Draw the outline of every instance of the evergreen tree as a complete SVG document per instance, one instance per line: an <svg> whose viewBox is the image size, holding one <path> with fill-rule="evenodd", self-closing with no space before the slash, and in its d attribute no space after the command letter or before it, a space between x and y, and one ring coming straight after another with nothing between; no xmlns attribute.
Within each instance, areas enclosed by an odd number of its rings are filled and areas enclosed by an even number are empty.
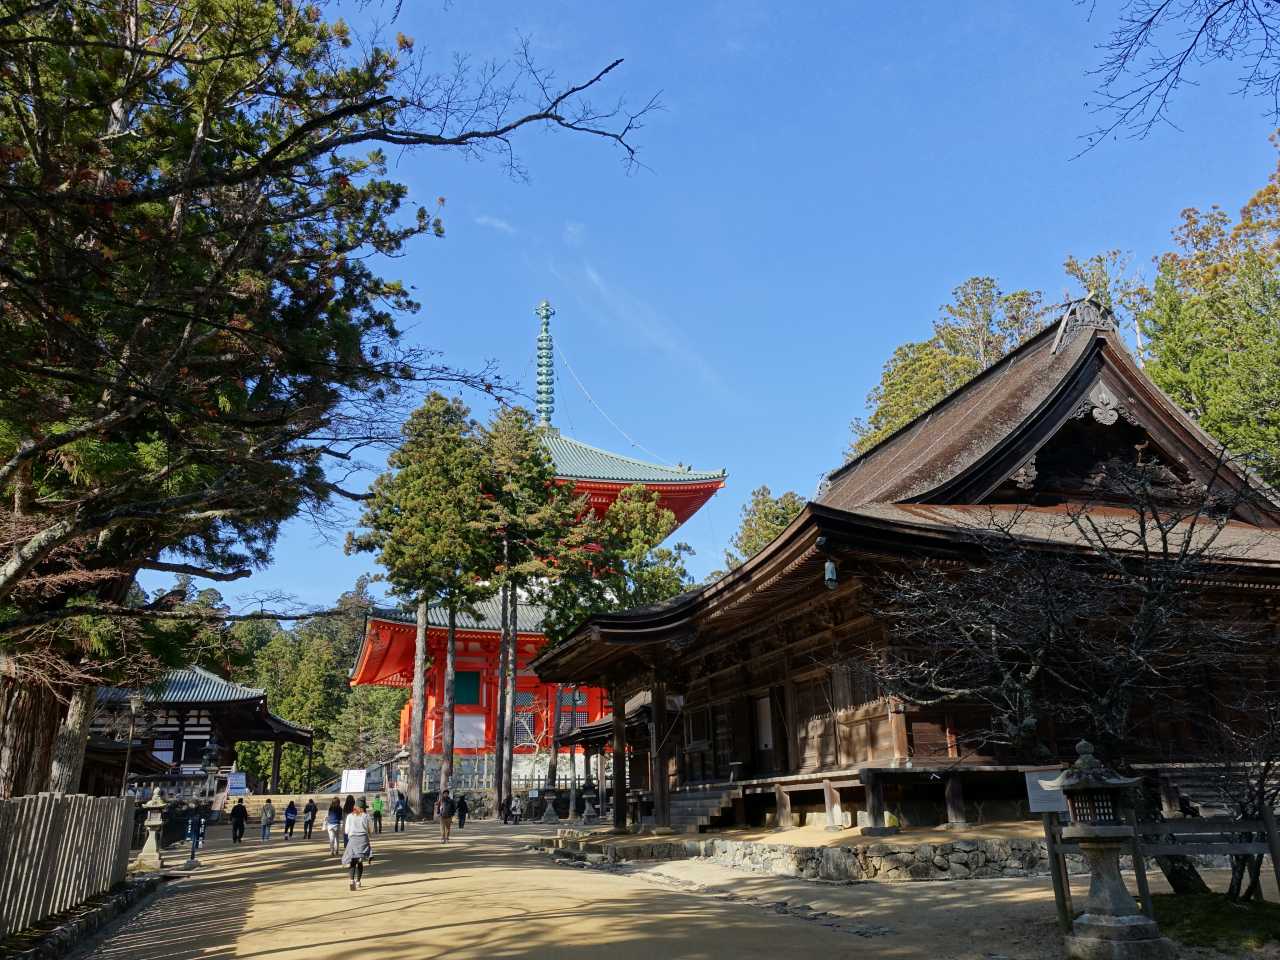
<svg viewBox="0 0 1280 960"><path fill-rule="evenodd" d="M290 630L254 621L251 628L253 640L259 644L251 667L234 672L233 678L247 685L264 689L272 713L313 730L312 783L335 777L343 767L333 765L332 759L341 754L330 745L345 735L339 723L353 693L346 679L363 636L366 615L373 605L366 578L360 578L352 590L342 594L336 605L344 614L303 620ZM281 758L281 789L299 791L307 788L308 764L306 749L286 743ZM240 744L237 748L239 766L265 782L270 776L273 746L268 742ZM398 717L380 729L383 743L388 732L398 737Z"/></svg>
<svg viewBox="0 0 1280 960"><path fill-rule="evenodd" d="M322 514L343 491L326 469L372 441L393 439L402 416L401 385L460 381L491 390L491 378L442 366L432 351L402 344L397 317L417 307L404 286L370 265L417 238L443 235L438 201L404 210L410 188L387 177L386 143L400 150L499 152L510 165L512 134L531 125L579 131L629 150L634 118L601 113L587 99L619 62L560 90L526 58L470 74L464 57L441 74L404 35L389 46L353 33L332 4L261 0L153 4L56 1L5 5L0 22L0 259L0 502L4 520L0 569L0 796L45 788L59 693L88 683L129 681L114 665L185 660L180 634L133 627L141 617L174 618L174 609L127 602L137 572L149 568L235 581L268 562L280 525L301 510Z"/></svg>
<svg viewBox="0 0 1280 960"><path fill-rule="evenodd" d="M806 501L795 492L789 490L774 498L768 485L762 485L754 490L748 503L742 507L740 525L731 542L731 550L725 550L725 562L728 569L733 570L759 552L777 536L805 506Z"/></svg>
<svg viewBox="0 0 1280 960"><path fill-rule="evenodd" d="M591 548L565 552L558 577L543 583L537 595L547 610L543 628L551 644L563 641L591 615L634 608L669 599L693 586L683 560L694 552L685 542L660 546L677 526L674 514L660 504L660 495L639 484L624 489L602 518L585 520L579 532Z"/></svg>
<svg viewBox="0 0 1280 960"><path fill-rule="evenodd" d="M420 607L415 666L424 660L421 655L425 639L425 606L441 603L448 610L450 623L446 650L442 758L442 786L449 783L453 756L453 725L452 704L456 614L494 591L491 581L494 558L493 545L480 519L485 491L482 441L464 403L433 392L404 424L402 445L389 457L389 470L376 479L361 521L363 532L348 535L347 550L375 552L393 593ZM421 677L414 676L409 798L416 803L422 789L425 692Z"/></svg>
<svg viewBox="0 0 1280 960"><path fill-rule="evenodd" d="M897 348L884 367L879 382L868 394L865 402L871 413L852 422L854 438L846 456L858 456L921 414L1045 326L1045 312L1039 291L1018 290L1007 294L1000 291L997 281L989 277L972 277L953 290L953 301L940 307L940 317L929 340L907 343Z"/></svg>
<svg viewBox="0 0 1280 960"><path fill-rule="evenodd" d="M1280 166L1245 206L1236 222L1220 209L1183 211L1183 222L1174 235L1178 249L1160 259L1156 278L1139 312L1139 326L1146 343L1145 372L1226 448L1247 459L1270 484L1280 484L1280 203Z"/></svg>
<svg viewBox="0 0 1280 960"><path fill-rule="evenodd" d="M570 557L586 548L585 529L580 519L590 513L585 498L575 497L571 488L556 481L554 466L539 428L528 411L519 407L501 407L484 431L485 494L482 522L499 553L493 575L503 603L502 642L499 664L499 705L495 749L499 798L509 799L514 758L516 649L518 598L521 591L536 592L539 586L559 578ZM556 760L555 737L559 734L553 730L552 765Z"/></svg>

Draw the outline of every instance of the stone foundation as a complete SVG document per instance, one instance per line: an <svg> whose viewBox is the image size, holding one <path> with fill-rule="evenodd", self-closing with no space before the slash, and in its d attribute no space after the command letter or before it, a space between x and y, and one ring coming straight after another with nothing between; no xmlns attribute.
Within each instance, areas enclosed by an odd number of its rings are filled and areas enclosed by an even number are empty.
<svg viewBox="0 0 1280 960"><path fill-rule="evenodd" d="M901 881L954 880L1049 875L1049 861L1045 841L1017 839L958 840L941 843L878 840L873 842L823 847L804 847L710 838L701 842L703 857L716 863L774 875L833 881ZM1067 856L1069 872L1088 872L1082 857Z"/></svg>
<svg viewBox="0 0 1280 960"><path fill-rule="evenodd" d="M1045 841L1032 839L963 839L938 843L913 842L908 839L872 840L822 848L737 840L712 835L664 837L639 835L609 840L585 831L566 829L538 844L545 849L565 851L565 855L590 855L606 862L665 860L701 858L730 867L779 876L840 882L873 881L895 882L984 879L1049 875L1049 861ZM1066 856L1068 873L1088 875L1089 869L1082 855ZM1225 858L1194 857L1201 867L1221 866ZM1121 857L1121 869L1132 869L1131 857ZM1159 869L1149 860L1148 871Z"/></svg>

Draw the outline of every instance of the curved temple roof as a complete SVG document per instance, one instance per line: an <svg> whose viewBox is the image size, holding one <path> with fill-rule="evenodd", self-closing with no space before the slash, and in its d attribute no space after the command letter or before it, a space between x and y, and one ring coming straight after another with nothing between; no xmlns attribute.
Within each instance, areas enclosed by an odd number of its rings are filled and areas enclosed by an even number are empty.
<svg viewBox="0 0 1280 960"><path fill-rule="evenodd" d="M279 717L267 710L265 690L247 687L220 677L198 665L169 671L152 686L138 691L148 706L222 708L226 711L228 722L240 739L278 739L305 744L312 743L312 730ZM117 705L125 703L135 690L117 687L98 687L97 700L100 705Z"/></svg>
<svg viewBox="0 0 1280 960"><path fill-rule="evenodd" d="M726 471L696 471L688 467L671 467L654 464L612 453L567 437L552 427L544 431L544 443L550 453L558 476L568 479L626 483L671 484L722 482L726 476Z"/></svg>

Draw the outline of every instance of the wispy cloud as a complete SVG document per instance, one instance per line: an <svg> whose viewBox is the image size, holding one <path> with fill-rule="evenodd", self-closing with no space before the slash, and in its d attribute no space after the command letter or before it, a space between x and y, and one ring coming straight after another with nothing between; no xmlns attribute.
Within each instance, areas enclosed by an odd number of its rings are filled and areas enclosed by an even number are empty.
<svg viewBox="0 0 1280 960"><path fill-rule="evenodd" d="M562 235L563 242L570 247L577 247L581 245L583 241L585 232L585 224L575 221L566 221L563 228Z"/></svg>
<svg viewBox="0 0 1280 960"><path fill-rule="evenodd" d="M480 215L475 218L474 222L478 225L496 230L507 235L514 235L518 233L518 229L508 221L501 218L488 215Z"/></svg>
<svg viewBox="0 0 1280 960"><path fill-rule="evenodd" d="M664 355L670 366L684 368L695 375L727 404L734 404L740 399L715 368L677 324L650 303L606 280L591 264L583 261L580 274L586 281L588 298L594 301L604 319L612 325L639 338Z"/></svg>

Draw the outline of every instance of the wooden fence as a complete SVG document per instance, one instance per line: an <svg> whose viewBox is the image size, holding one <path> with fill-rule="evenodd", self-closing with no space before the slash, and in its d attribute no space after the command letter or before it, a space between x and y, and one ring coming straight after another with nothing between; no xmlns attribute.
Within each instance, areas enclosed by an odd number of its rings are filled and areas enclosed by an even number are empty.
<svg viewBox="0 0 1280 960"><path fill-rule="evenodd" d="M132 798L41 794L0 801L0 937L12 934L110 889L125 878L134 818Z"/></svg>
<svg viewBox="0 0 1280 960"><path fill-rule="evenodd" d="M1131 810L1129 818L1133 835L1125 852L1131 854L1139 899L1144 913L1150 917L1154 916L1146 869L1146 858L1170 855L1204 856L1269 855L1276 880L1280 885L1280 835L1273 812L1265 807L1259 820L1239 820L1226 817L1212 818L1179 818L1155 822L1147 821L1139 822ZM1066 933L1071 931L1074 911L1065 857L1069 854L1081 854L1081 849L1078 841L1064 841L1062 834L1064 825L1056 813L1045 813L1043 818L1051 872L1060 924Z"/></svg>

